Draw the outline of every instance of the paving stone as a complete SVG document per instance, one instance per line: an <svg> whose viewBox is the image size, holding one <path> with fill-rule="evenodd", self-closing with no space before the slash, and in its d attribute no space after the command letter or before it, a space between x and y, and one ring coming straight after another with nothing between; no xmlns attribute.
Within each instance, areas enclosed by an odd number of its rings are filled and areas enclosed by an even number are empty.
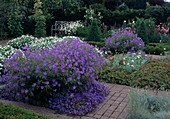
<svg viewBox="0 0 170 119"><path fill-rule="evenodd" d="M120 95L120 93L116 92L114 95L115 97L119 97Z"/></svg>
<svg viewBox="0 0 170 119"><path fill-rule="evenodd" d="M117 101L116 101L110 106L117 106L121 103Z"/></svg>
<svg viewBox="0 0 170 119"><path fill-rule="evenodd" d="M122 102L124 99L125 98L119 97L115 100L118 102Z"/></svg>
<svg viewBox="0 0 170 119"><path fill-rule="evenodd" d="M112 96L110 99L110 100L114 101L119 97L115 96Z"/></svg>
<svg viewBox="0 0 170 119"><path fill-rule="evenodd" d="M127 116L127 114L123 113L121 113L118 117L118 119L125 119Z"/></svg>
<svg viewBox="0 0 170 119"><path fill-rule="evenodd" d="M95 115L93 113L89 113L88 115L87 113L87 116L92 117Z"/></svg>
<svg viewBox="0 0 170 119"><path fill-rule="evenodd" d="M99 119L109 119L109 117L103 116Z"/></svg>
<svg viewBox="0 0 170 119"><path fill-rule="evenodd" d="M125 107L120 107L120 106L114 111L118 112L122 112L123 111Z"/></svg>
<svg viewBox="0 0 170 119"><path fill-rule="evenodd" d="M118 106L110 106L108 109L108 110L115 111L116 110Z"/></svg>
<svg viewBox="0 0 170 119"><path fill-rule="evenodd" d="M119 106L124 107L128 106L127 105L127 103L125 102L121 102Z"/></svg>
<svg viewBox="0 0 170 119"><path fill-rule="evenodd" d="M109 117L110 117L113 112L114 111L108 110L104 113L104 116Z"/></svg>
<svg viewBox="0 0 170 119"><path fill-rule="evenodd" d="M124 98L129 94L122 93L121 93L120 97Z"/></svg>
<svg viewBox="0 0 170 119"><path fill-rule="evenodd" d="M92 117L98 118L97 119L101 118L101 115L96 114Z"/></svg>
<svg viewBox="0 0 170 119"><path fill-rule="evenodd" d="M109 101L105 104L111 105L115 102L112 100L107 100Z"/></svg>
<svg viewBox="0 0 170 119"><path fill-rule="evenodd" d="M120 115L120 112L115 112L110 116L116 118Z"/></svg>
<svg viewBox="0 0 170 119"><path fill-rule="evenodd" d="M98 110L96 114L101 115L103 115L105 112L110 106L111 105L104 105L99 111Z"/></svg>

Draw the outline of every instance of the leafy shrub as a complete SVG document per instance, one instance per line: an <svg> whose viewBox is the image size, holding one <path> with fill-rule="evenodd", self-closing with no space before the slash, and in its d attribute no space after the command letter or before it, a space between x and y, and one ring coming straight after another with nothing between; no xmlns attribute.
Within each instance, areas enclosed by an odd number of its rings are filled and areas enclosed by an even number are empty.
<svg viewBox="0 0 170 119"><path fill-rule="evenodd" d="M148 31L147 36L150 44L151 43L159 43L160 39L160 37L159 30L156 28L155 19L151 18L147 19L145 19L146 26L147 28L147 33Z"/></svg>
<svg viewBox="0 0 170 119"><path fill-rule="evenodd" d="M88 33L88 27L78 27L76 31L76 36L83 37L87 37Z"/></svg>
<svg viewBox="0 0 170 119"><path fill-rule="evenodd" d="M118 6L122 3L121 2L120 0L105 0L105 3L104 3L107 9L114 11L117 7Z"/></svg>
<svg viewBox="0 0 170 119"><path fill-rule="evenodd" d="M150 89L163 90L168 90L170 89L170 85L169 80L170 75L169 71L170 61L169 59L162 59L158 60L154 59L150 59L145 65L141 66L139 70L129 73L128 71L124 70L122 70L121 65L117 68L115 69L112 64L112 63L114 60L115 59L108 58L107 60L108 64L103 66L103 70L99 72L99 79L104 81L108 83L114 83L126 85L142 88Z"/></svg>
<svg viewBox="0 0 170 119"><path fill-rule="evenodd" d="M4 66L3 61L4 60L7 58L11 58L10 55L12 55L16 53L14 48L8 45L7 46L1 47L0 48L0 77L3 73ZM1 80L0 82L1 84Z"/></svg>
<svg viewBox="0 0 170 119"><path fill-rule="evenodd" d="M8 42L7 44L13 47L14 48L23 50L22 49L27 45L29 45L37 39L33 37L28 35L23 35L23 36L16 38Z"/></svg>
<svg viewBox="0 0 170 119"><path fill-rule="evenodd" d="M157 47L155 46L160 47L166 48L165 49L166 51L170 51L170 44L168 43L149 43L149 46L152 46Z"/></svg>
<svg viewBox="0 0 170 119"><path fill-rule="evenodd" d="M35 118L40 119L50 119L50 118L44 115L40 115L35 113L35 112L28 110L23 110L23 109L16 106L12 106L11 104L4 105L4 104L0 102L0 108L1 106L0 111L0 118L3 119L12 119L10 118L17 119L15 118L20 119L31 119Z"/></svg>
<svg viewBox="0 0 170 119"><path fill-rule="evenodd" d="M91 45L96 46L96 44L98 48L101 48L105 46L105 42L99 42L89 41L85 41Z"/></svg>
<svg viewBox="0 0 170 119"><path fill-rule="evenodd" d="M146 24L144 19L142 17L141 19L137 18L136 25L135 24L136 30L137 35L138 33L138 37L140 37L145 43L147 46L149 43L148 36Z"/></svg>
<svg viewBox="0 0 170 119"><path fill-rule="evenodd" d="M73 107L67 107L62 110L60 108L61 112L81 115L86 113L94 108L101 102L100 99L105 97L109 93L104 87L97 85L94 80L98 77L97 72L105 62L103 57L97 53L93 46L83 42L78 39L70 40L69 38L60 42L56 42L55 46L51 47L51 49L46 49L42 50L42 49L35 48L36 50L31 52L27 46L23 49L25 49L24 55L19 51L11 57L13 59L5 59L5 70L7 73L0 80L7 79L6 86L2 89L2 93L0 97L11 100L18 100L26 102L35 105L39 105L49 107L49 106L54 109L58 110L58 107L65 105L69 105ZM54 102L59 100L63 100L63 96L67 96L68 99L72 98L78 93L85 95L87 100L83 101L80 105L76 105L76 103L72 102L71 105L67 103L71 102L60 103ZM94 94L94 96L98 95L97 99L90 96L92 95L87 96L86 93L90 94L92 90L88 90L92 88L94 92L98 92L98 94ZM90 99L94 99L94 102L89 104L92 108L87 110L86 103L92 100ZM56 96L58 96L61 98L56 100ZM82 100L84 100L84 96L81 96Z"/></svg>
<svg viewBox="0 0 170 119"><path fill-rule="evenodd" d="M148 54L153 54L157 55L164 54L164 47L160 45L156 45L152 44L151 45L146 47L145 52ZM165 49L166 49L166 48L165 47Z"/></svg>
<svg viewBox="0 0 170 119"><path fill-rule="evenodd" d="M39 38L41 37L45 37L46 33L46 18L43 14L43 11L41 10L42 6L41 4L43 3L39 0L36 0L36 3L34 5L34 9L35 13L34 14L34 18L36 22L35 29L35 36Z"/></svg>
<svg viewBox="0 0 170 119"><path fill-rule="evenodd" d="M129 8L134 9L146 9L146 1L148 0L126 0L124 1L128 6Z"/></svg>
<svg viewBox="0 0 170 119"><path fill-rule="evenodd" d="M145 11L144 18L154 18L156 20L155 23L158 24L162 22L162 23L166 23L167 21L168 16L169 18L170 11L170 7L163 7L153 6L149 6L151 7L147 7Z"/></svg>
<svg viewBox="0 0 170 119"><path fill-rule="evenodd" d="M134 51L143 50L144 48L144 43L141 38L137 37L137 35L132 32L125 30L120 30L122 31L113 32L111 38L110 36L107 40L106 38L106 45L105 43L106 48L109 48L112 52L113 53L115 54L116 52L120 53L125 52L125 53L129 51L134 52Z"/></svg>
<svg viewBox="0 0 170 119"><path fill-rule="evenodd" d="M87 37L87 41L95 41L100 42L101 40L101 36L100 38L101 32L97 24L97 21L95 20L93 20L92 25L91 24L90 29Z"/></svg>
<svg viewBox="0 0 170 119"><path fill-rule="evenodd" d="M151 119L149 118L158 119L168 119L170 111L170 97L167 95L164 97L159 96L155 95L150 95L145 92L132 90L132 91L129 92L129 101L130 107L129 107L127 119Z"/></svg>

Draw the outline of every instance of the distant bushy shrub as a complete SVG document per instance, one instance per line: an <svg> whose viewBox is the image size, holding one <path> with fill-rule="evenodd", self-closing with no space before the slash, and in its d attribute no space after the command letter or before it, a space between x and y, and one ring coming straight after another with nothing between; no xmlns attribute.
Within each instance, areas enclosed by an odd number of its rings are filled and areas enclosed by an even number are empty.
<svg viewBox="0 0 170 119"><path fill-rule="evenodd" d="M89 30L88 29L90 28L86 27L78 27L76 31L76 36L83 37L87 37Z"/></svg>
<svg viewBox="0 0 170 119"><path fill-rule="evenodd" d="M150 44L149 43L147 29L146 23L144 19L144 18L139 19L141 18L137 18L136 25L135 24L136 30L137 35L138 33L138 37L139 37L143 40L146 45Z"/></svg>
<svg viewBox="0 0 170 119"><path fill-rule="evenodd" d="M37 50L30 51L29 46L24 47L24 54L21 53L21 51L17 51L17 54L14 54L11 59L7 59L3 62L5 62L5 70L6 74L0 80L7 79L6 86L2 89L2 93L0 96L6 99L23 101L35 105L39 105L49 107L49 106L54 109L58 110L58 107L69 104L67 104L71 102L67 102L59 103L54 101L62 100L65 95L69 100L79 93L88 96L84 93L90 94L92 90L97 92L99 92L93 95L98 97L96 98L90 95L86 99L88 100L82 101L80 105L76 105L76 103L72 102L73 107L66 107L67 109L59 110L65 113L81 115L86 113L90 111L98 105L103 99L100 101L99 99L103 98L109 93L103 86L102 90L98 84L93 80L98 79L97 72L101 70L101 67L105 62L103 57L97 53L93 46L90 45L77 39L69 39L69 38L60 42L56 42L56 43L53 47L45 49L41 49L35 48ZM88 102L92 100L92 97L94 102L90 103L88 107L86 107L86 101ZM56 96L58 96L61 98L56 100ZM80 108L84 110L85 111L79 111ZM83 106L87 108L85 109L80 107ZM92 108L87 110L90 105ZM75 109L74 113L71 111ZM83 96L81 100L84 100ZM51 102L48 101L51 100Z"/></svg>
<svg viewBox="0 0 170 119"><path fill-rule="evenodd" d="M127 119L151 119L149 118L158 119L168 119L168 118L170 115L170 98L167 93L166 97L165 95L164 97L155 95L150 95L145 92L132 90L132 91L129 92L129 102L130 106L129 107Z"/></svg>
<svg viewBox="0 0 170 119"><path fill-rule="evenodd" d="M94 20L92 22L92 26L91 24L90 29L87 37L87 41L95 41L100 42L101 40L101 32L97 24L97 22L98 21Z"/></svg>
<svg viewBox="0 0 170 119"><path fill-rule="evenodd" d="M16 49L21 49L21 50L27 45L29 45L35 41L37 39L35 37L27 35L23 35L23 36L16 38L8 42L7 44L11 46Z"/></svg>
<svg viewBox="0 0 170 119"><path fill-rule="evenodd" d="M141 38L137 37L137 35L132 32L126 30L122 30L120 31L114 32L113 31L112 36L107 39L106 40L106 45L105 43L106 48L110 49L112 52L113 53L115 54L116 52L119 53L125 52L125 53L129 51L134 52L134 51L143 50L145 45L144 44L144 43Z"/></svg>

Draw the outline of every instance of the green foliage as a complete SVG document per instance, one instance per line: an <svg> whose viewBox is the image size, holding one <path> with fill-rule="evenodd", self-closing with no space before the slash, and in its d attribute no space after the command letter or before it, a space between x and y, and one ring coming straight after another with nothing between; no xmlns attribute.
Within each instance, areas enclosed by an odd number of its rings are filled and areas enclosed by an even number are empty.
<svg viewBox="0 0 170 119"><path fill-rule="evenodd" d="M166 51L170 51L170 43L149 43L149 46L160 47L166 48L165 49Z"/></svg>
<svg viewBox="0 0 170 119"><path fill-rule="evenodd" d="M105 3L104 3L107 9L114 11L121 3L121 0L105 0Z"/></svg>
<svg viewBox="0 0 170 119"><path fill-rule="evenodd" d="M88 26L92 24L93 20L96 20L97 22L97 24L101 24L101 21L100 20L104 17L100 15L102 14L99 12L95 12L90 6L90 8L86 10L86 15L84 16L85 20L85 25Z"/></svg>
<svg viewBox="0 0 170 119"><path fill-rule="evenodd" d="M147 63L139 68L140 69L130 73L126 70L122 70L121 66L122 68L123 61L119 62L121 63L118 67L114 68L112 63L113 63L115 59L110 57L107 60L108 64L104 66L102 71L99 74L99 80L101 80L108 83L115 83L125 85L129 85L129 86L142 88L149 89L169 90L170 88L170 79L169 81L170 73L170 68L169 70L170 64L170 59L162 59L158 60L154 59L150 59Z"/></svg>
<svg viewBox="0 0 170 119"><path fill-rule="evenodd" d="M125 0L123 1L127 4L129 8L134 9L146 9L146 4L147 0Z"/></svg>
<svg viewBox="0 0 170 119"><path fill-rule="evenodd" d="M117 10L123 11L121 10L127 10L128 8L128 6L127 5L123 3L124 4L122 4L117 7Z"/></svg>
<svg viewBox="0 0 170 119"><path fill-rule="evenodd" d="M135 28L136 26L136 33L138 34L138 38L139 36L145 43L146 44L148 45L149 43L147 29L146 24L144 18L139 19L138 17L136 23L136 24Z"/></svg>
<svg viewBox="0 0 170 119"><path fill-rule="evenodd" d="M8 42L7 44L13 47L14 48L23 50L22 49L27 45L29 45L37 39L31 36L25 35L22 36L17 38L16 38Z"/></svg>
<svg viewBox="0 0 170 119"><path fill-rule="evenodd" d="M151 17L156 19L155 23L158 24L162 23L160 22L165 23L166 22L168 17L169 17L170 11L170 7L163 7L153 6L149 6L151 7L147 7L145 11L144 17L147 18L151 18Z"/></svg>
<svg viewBox="0 0 170 119"><path fill-rule="evenodd" d="M90 41L85 41L91 45L95 46L96 44L98 48L101 48L105 46L105 43L104 42L100 42Z"/></svg>
<svg viewBox="0 0 170 119"><path fill-rule="evenodd" d="M41 4L43 3L39 1L41 0L37 0L35 4L34 5L34 11L35 9L34 17L36 22L35 29L35 36L39 38L41 37L45 37L46 33L46 19L44 15L43 16L43 11L41 10L42 6Z"/></svg>
<svg viewBox="0 0 170 119"><path fill-rule="evenodd" d="M88 34L87 41L95 41L100 42L101 40L101 35L100 37L101 33L101 32L97 24L97 22L98 21L94 20L93 19L92 24L90 27L89 33Z"/></svg>
<svg viewBox="0 0 170 119"><path fill-rule="evenodd" d="M51 118L44 115L40 115L30 110L26 110L18 107L19 106L13 106L10 104L4 105L4 104L0 102L0 108L1 106L0 111L0 118L3 119L17 119L15 118L20 119L49 119Z"/></svg>
<svg viewBox="0 0 170 119"><path fill-rule="evenodd" d="M148 18L150 19L146 19L145 21L147 29L147 33L148 31L147 36L150 44L151 43L158 43L160 40L160 35L155 23L155 19L153 18Z"/></svg>
<svg viewBox="0 0 170 119"><path fill-rule="evenodd" d="M164 97L155 95L151 95L143 91L135 90L131 90L129 93L129 107L127 119L168 119L168 118L170 115L170 98L168 94L167 93Z"/></svg>
<svg viewBox="0 0 170 119"><path fill-rule="evenodd" d="M85 4L85 5L89 6L89 5L97 3L102 4L103 4L105 0L83 0Z"/></svg>
<svg viewBox="0 0 170 119"><path fill-rule="evenodd" d="M88 29L90 28L86 27L78 27L76 31L76 34L74 35L82 37L87 37L89 30Z"/></svg>

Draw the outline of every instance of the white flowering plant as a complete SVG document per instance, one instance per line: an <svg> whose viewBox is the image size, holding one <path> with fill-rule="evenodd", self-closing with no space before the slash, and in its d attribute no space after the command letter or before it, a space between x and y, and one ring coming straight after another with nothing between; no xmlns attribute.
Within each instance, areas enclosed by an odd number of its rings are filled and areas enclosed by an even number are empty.
<svg viewBox="0 0 170 119"><path fill-rule="evenodd" d="M30 45L32 43L36 40L38 39L34 37L29 35L21 35L23 36L14 39L8 42L7 44L13 47L13 48L20 49L22 50L26 45Z"/></svg>
<svg viewBox="0 0 170 119"><path fill-rule="evenodd" d="M64 29L66 35L74 35L78 27L84 27L84 24L80 21L76 21L68 23L64 26L66 27Z"/></svg>
<svg viewBox="0 0 170 119"><path fill-rule="evenodd" d="M91 8L90 8L86 10L86 15L84 15L85 21L85 23L86 25L91 24L94 19L96 19L99 24L101 24L101 20L103 17L101 14L101 12L99 12L96 14L94 10Z"/></svg>
<svg viewBox="0 0 170 119"><path fill-rule="evenodd" d="M145 55L144 54L142 51L139 51L135 53L131 53L129 52L126 54L114 55L116 56L111 57L111 59L115 59L113 61L112 67L113 65L113 68L118 69L116 68L120 68L129 72L130 73L135 71L139 69L141 65L142 67L149 59L150 58Z"/></svg>
<svg viewBox="0 0 170 119"><path fill-rule="evenodd" d="M1 75L4 67L3 64L3 60L8 59L6 58L10 59L11 58L10 55L12 55L16 53L14 48L8 45L3 47L1 45L0 48L0 75Z"/></svg>

